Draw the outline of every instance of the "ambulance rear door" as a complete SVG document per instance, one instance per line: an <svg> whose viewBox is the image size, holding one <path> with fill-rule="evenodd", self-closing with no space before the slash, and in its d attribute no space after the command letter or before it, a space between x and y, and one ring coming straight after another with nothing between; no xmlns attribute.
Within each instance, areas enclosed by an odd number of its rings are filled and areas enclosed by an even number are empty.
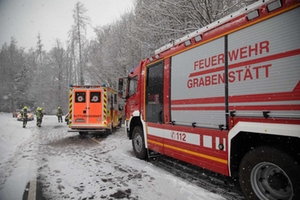
<svg viewBox="0 0 300 200"><path fill-rule="evenodd" d="M88 94L89 98L87 110L88 116L88 123L92 125L97 125L102 124L103 119L102 113L103 109L102 100L102 91L104 91L100 88L96 88L88 91Z"/></svg>
<svg viewBox="0 0 300 200"><path fill-rule="evenodd" d="M73 110L73 125L83 125L87 124L87 103L88 103L87 99L89 99L87 95L87 90L85 89L77 88L73 90L74 94L73 99L74 99Z"/></svg>

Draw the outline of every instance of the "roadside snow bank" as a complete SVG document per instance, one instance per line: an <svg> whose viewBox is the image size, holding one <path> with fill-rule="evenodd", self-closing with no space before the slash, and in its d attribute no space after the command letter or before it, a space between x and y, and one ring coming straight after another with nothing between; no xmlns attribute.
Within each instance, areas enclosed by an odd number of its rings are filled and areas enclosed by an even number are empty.
<svg viewBox="0 0 300 200"><path fill-rule="evenodd" d="M17 121L17 119L12 117L12 114L8 113L0 113L0 153L1 151L0 158L0 166L5 162L12 156L13 156L15 152L19 145L20 145L32 137L32 134L30 130L26 128L22 128L22 123L21 121ZM27 127L34 125L34 121L30 121L32 122L28 122Z"/></svg>
<svg viewBox="0 0 300 200"><path fill-rule="evenodd" d="M22 121L17 121L17 119L12 117L11 113L0 113L0 179L0 199L3 200L18 199L22 199L23 194L27 183L31 180L34 175L35 169L35 162L34 158L36 149L34 141L34 135L32 130L36 129L35 126L35 121L28 121L26 128L22 128Z"/></svg>

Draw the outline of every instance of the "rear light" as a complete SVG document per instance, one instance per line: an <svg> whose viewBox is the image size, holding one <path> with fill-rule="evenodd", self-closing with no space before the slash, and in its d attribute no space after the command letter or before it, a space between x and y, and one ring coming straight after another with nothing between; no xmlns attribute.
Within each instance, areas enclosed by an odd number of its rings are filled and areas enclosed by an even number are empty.
<svg viewBox="0 0 300 200"><path fill-rule="evenodd" d="M232 119L230 119L230 127L232 128L234 125L234 120Z"/></svg>

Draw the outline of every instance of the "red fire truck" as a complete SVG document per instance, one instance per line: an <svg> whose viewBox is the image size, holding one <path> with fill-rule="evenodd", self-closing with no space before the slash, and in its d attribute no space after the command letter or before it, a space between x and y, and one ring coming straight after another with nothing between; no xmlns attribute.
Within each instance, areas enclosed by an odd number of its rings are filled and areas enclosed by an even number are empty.
<svg viewBox="0 0 300 200"><path fill-rule="evenodd" d="M144 60L129 73L127 84L125 114L126 112L126 134L132 141L133 150L138 158L145 159L162 154L205 168L224 175L238 178L243 192L247 199L300 199L300 13L300 0L266 0L257 2L243 9L168 44L155 51L154 55ZM119 92L123 91L123 82L127 80L122 77L119 81Z"/></svg>
<svg viewBox="0 0 300 200"><path fill-rule="evenodd" d="M113 129L121 126L122 117L121 108L119 104L117 91L103 85L86 85L82 86L78 85L70 85L69 113L69 119L68 123L70 128L69 132L79 132L80 135L84 135L90 132L103 132L112 133Z"/></svg>

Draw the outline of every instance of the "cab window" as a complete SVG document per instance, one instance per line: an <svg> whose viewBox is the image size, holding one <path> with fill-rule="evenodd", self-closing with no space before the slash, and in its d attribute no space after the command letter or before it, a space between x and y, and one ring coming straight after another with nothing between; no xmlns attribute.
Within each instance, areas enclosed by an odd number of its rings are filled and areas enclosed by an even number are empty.
<svg viewBox="0 0 300 200"><path fill-rule="evenodd" d="M129 80L129 88L128 95L130 96L134 95L137 91L136 92L137 88L137 84L138 76L137 76L133 77L133 78Z"/></svg>

